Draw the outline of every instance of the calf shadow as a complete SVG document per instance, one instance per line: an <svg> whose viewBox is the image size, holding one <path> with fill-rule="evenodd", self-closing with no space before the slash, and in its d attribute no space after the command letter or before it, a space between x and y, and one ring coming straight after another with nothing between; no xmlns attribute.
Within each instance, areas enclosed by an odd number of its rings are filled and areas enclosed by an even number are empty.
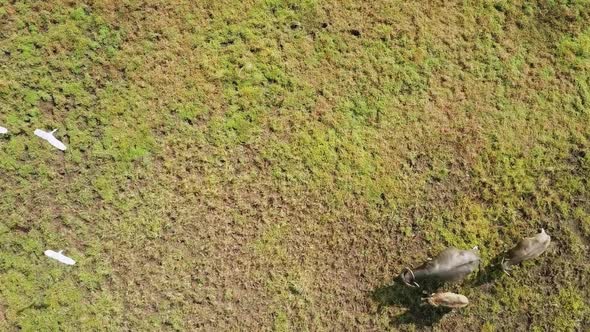
<svg viewBox="0 0 590 332"><path fill-rule="evenodd" d="M388 306L400 306L409 310L397 316L393 317L392 322L393 325L413 324L418 327L432 326L439 321L445 315L452 311L448 308L434 307L423 303L422 298L437 288L435 284L421 285L425 288L414 288L406 286L400 280L395 280L393 284L379 287L372 292L372 298L378 305L378 311L381 312ZM424 289L427 291L425 295Z"/></svg>

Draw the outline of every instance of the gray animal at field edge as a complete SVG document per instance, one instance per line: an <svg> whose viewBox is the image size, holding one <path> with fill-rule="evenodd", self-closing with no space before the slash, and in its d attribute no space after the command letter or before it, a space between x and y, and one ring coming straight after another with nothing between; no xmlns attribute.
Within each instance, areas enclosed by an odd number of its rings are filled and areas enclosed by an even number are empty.
<svg viewBox="0 0 590 332"><path fill-rule="evenodd" d="M452 282L461 280L478 267L480 259L477 246L470 250L460 250L453 247L449 247L443 251L435 258L430 260L413 270L405 268L400 275L401 280L407 285L413 287L420 287L416 280L423 280L428 279L442 281L450 281Z"/></svg>
<svg viewBox="0 0 590 332"><path fill-rule="evenodd" d="M459 308L467 306L469 304L469 300L463 295L450 292L445 292L443 293L433 293L428 297L422 299L427 302L431 305L436 307L440 306L450 308Z"/></svg>
<svg viewBox="0 0 590 332"><path fill-rule="evenodd" d="M551 241L551 237L542 228L539 234L522 239L516 246L507 252L506 257L502 261L502 269L506 272L510 270L510 266L518 264L526 260L534 259L542 254L548 247Z"/></svg>

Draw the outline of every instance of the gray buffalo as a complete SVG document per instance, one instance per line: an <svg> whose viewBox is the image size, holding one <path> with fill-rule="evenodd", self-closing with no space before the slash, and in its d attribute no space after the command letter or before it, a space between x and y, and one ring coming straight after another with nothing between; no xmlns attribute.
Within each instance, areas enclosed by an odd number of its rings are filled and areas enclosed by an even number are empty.
<svg viewBox="0 0 590 332"><path fill-rule="evenodd" d="M449 281L453 282L461 280L478 267L480 259L477 246L470 250L460 250L454 247L450 247L441 252L438 256L433 259L426 262L420 266L414 269L405 268L400 275L401 280L407 285L413 287L420 286L416 281L425 280Z"/></svg>
<svg viewBox="0 0 590 332"><path fill-rule="evenodd" d="M551 241L551 237L545 233L544 229L541 229L540 233L533 236L522 239L516 246L507 252L506 257L502 261L502 268L505 272L510 270L511 265L516 265L526 260L534 259L542 254L548 247Z"/></svg>

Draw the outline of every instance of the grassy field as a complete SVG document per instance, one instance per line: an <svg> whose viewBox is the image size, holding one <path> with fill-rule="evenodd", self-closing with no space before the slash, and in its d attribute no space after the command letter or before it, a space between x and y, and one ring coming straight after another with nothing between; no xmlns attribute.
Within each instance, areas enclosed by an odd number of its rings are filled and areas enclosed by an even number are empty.
<svg viewBox="0 0 590 332"><path fill-rule="evenodd" d="M132 1L97 0L85 2L0 0L0 124L10 130L0 141L0 331L178 331L213 330L338 331L350 330L525 331L581 331L590 329L590 21L590 0L493 1L301 0ZM450 245L460 248L480 247L483 267L466 281L442 289L466 294L472 304L453 313L420 306L421 292L391 282L404 266L415 266ZM500 254L544 226L554 242L546 254L515 269L510 277L496 270ZM35 128L52 129L70 147L64 154L31 134ZM45 249L62 250L79 262L70 268L42 256Z"/></svg>

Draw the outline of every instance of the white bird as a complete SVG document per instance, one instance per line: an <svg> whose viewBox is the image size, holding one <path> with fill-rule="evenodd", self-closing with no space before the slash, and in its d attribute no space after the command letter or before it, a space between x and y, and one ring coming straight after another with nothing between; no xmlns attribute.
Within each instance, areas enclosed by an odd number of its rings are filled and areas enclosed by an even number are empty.
<svg viewBox="0 0 590 332"><path fill-rule="evenodd" d="M56 252L52 250L47 250L43 253L47 256L67 265L75 265L76 262L73 259L62 254L63 250L61 250L58 252Z"/></svg>
<svg viewBox="0 0 590 332"><path fill-rule="evenodd" d="M38 129L37 128L34 132L35 135L47 141L53 146L58 149L64 151L66 150L66 147L62 142L55 138L53 134L58 130L56 129L50 132L46 132L42 130Z"/></svg>
<svg viewBox="0 0 590 332"><path fill-rule="evenodd" d="M8 133L8 130L5 128L1 126L0 127L0 134L4 134Z"/></svg>

